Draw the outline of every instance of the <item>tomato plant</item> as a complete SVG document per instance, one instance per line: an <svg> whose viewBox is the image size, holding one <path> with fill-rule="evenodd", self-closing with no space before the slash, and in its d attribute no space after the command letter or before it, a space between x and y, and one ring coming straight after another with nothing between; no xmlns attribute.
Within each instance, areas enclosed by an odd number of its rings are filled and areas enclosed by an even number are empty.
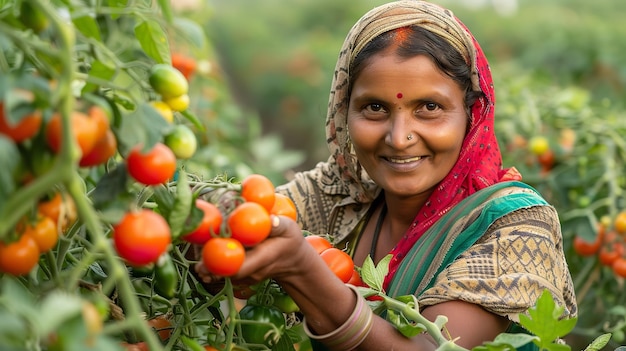
<svg viewBox="0 0 626 351"><path fill-rule="evenodd" d="M202 260L208 271L216 275L227 277L236 274L239 270L245 259L245 250L242 244L237 240L233 238L228 238L216 237L208 240L204 245L202 251Z"/></svg>
<svg viewBox="0 0 626 351"><path fill-rule="evenodd" d="M36 241L29 235L21 235L18 240L8 243L4 243L0 242L0 272L2 272L17 276L28 274L36 265L38 261L40 253Z"/></svg>
<svg viewBox="0 0 626 351"><path fill-rule="evenodd" d="M143 209L136 211L128 212L121 221L113 226L113 240L118 253L123 258L132 265L139 266L156 262L159 257L166 251L171 242L171 235L169 225L162 216L148 209Z"/></svg>
<svg viewBox="0 0 626 351"><path fill-rule="evenodd" d="M197 199L195 203L196 207L203 211L203 216L199 225L191 232L182 237L182 239L188 242L201 245L205 243L213 236L219 236L223 219L223 215L217 206L203 199Z"/></svg>
<svg viewBox="0 0 626 351"><path fill-rule="evenodd" d="M270 215L264 207L258 203L254 202L244 202L236 207L229 215L227 219L227 225L230 231L232 238L237 240L245 246L255 246L269 236L272 227L271 222Z"/></svg>
<svg viewBox="0 0 626 351"><path fill-rule="evenodd" d="M241 186L241 195L246 201L258 203L268 211L272 210L275 200L275 188L271 181L265 176L258 174L251 174L243 179Z"/></svg>
<svg viewBox="0 0 626 351"><path fill-rule="evenodd" d="M346 283L351 279L354 269L354 264L352 259L349 254L337 248L332 247L325 250L320 253L320 257L324 260L326 264L340 280Z"/></svg>
<svg viewBox="0 0 626 351"><path fill-rule="evenodd" d="M286 327L284 317L281 311L271 306L263 305L248 304L240 310L239 315L242 321L241 326L242 336L246 343L265 345L270 347L276 344L282 335Z"/></svg>
<svg viewBox="0 0 626 351"><path fill-rule="evenodd" d="M148 151L144 153L141 145L135 146L129 153L126 159L129 174L136 180L141 183L147 185L155 185L164 183L173 177L176 170L176 158L173 152L165 145L161 143L157 143Z"/></svg>

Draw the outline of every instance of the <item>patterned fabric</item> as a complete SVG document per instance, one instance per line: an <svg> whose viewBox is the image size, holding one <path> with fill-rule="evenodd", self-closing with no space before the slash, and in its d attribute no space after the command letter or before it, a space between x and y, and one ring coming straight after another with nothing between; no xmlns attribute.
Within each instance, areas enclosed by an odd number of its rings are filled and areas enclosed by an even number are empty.
<svg viewBox="0 0 626 351"><path fill-rule="evenodd" d="M573 317L577 315L577 308L573 286L566 261L563 256L563 241L559 229L558 215L552 206L538 206L516 211L496 221L480 240L438 275L433 286L422 293L418 299L422 307L453 300L461 300L477 304L492 312L505 317L515 322L519 322L518 315L525 312L539 297L545 288L553 295L556 304L565 308L564 317Z"/></svg>
<svg viewBox="0 0 626 351"><path fill-rule="evenodd" d="M448 211L465 198L479 190L504 180L519 180L520 176L514 168L503 169L501 156L493 128L495 98L490 70L486 59L479 45L463 24L449 11L437 5L417 0L399 0L374 8L366 14L356 23L348 34L339 55L332 83L326 120L326 132L330 155L329 159L316 165L314 169L296 174L293 180L276 188L293 199L298 211L298 220L302 228L314 233L331 235L337 243L351 239L353 231L366 216L373 200L382 192L361 168L350 148L347 131L348 89L350 74L350 64L359 51L378 34L409 25L421 26L443 37L465 57L472 70L473 89L482 91L484 95L471 108L470 127L463 144L459 158L449 174L438 186L414 219L413 224L404 237L392 251L394 255L386 281L387 285L405 255L425 231ZM426 302L431 304L446 298L445 293L454 292L453 298L459 298L462 290L458 280L451 280L447 288L437 282L438 291L428 291ZM559 295L566 295L565 290L571 291L570 282L549 282L545 284L562 288ZM549 222L555 235L561 235L556 216ZM503 258L496 256L497 261L485 262L485 266L499 264ZM566 266L563 256L553 257L562 266ZM493 295L494 304L486 300L487 306L496 305L499 296ZM526 309L532 305L529 299L522 302ZM564 272L558 279L563 280L570 276ZM456 262L445 275L457 268ZM500 247L492 246L496 252L502 253ZM545 226L533 221L531 226ZM495 275L491 283L499 284ZM509 301L499 300L503 306ZM489 268L498 271L498 266Z"/></svg>

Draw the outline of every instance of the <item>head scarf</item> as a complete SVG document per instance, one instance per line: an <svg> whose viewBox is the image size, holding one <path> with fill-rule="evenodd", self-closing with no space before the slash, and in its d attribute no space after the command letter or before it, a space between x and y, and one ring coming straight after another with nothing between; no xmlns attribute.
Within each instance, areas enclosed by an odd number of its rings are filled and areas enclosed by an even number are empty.
<svg viewBox="0 0 626 351"><path fill-rule="evenodd" d="M444 214L463 199L481 189L503 180L520 179L515 169L502 169L502 159L494 131L494 89L490 69L481 48L467 28L449 10L428 2L413 0L400 0L376 7L368 12L352 27L345 40L337 61L330 94L326 126L327 140L331 153L330 162L336 164L338 174L342 180L343 191L359 202L370 203L379 189L361 169L351 150L347 129L348 91L350 75L350 64L363 47L377 36L385 32L410 25L420 26L440 36L454 47L462 56L471 68L472 90L482 91L485 95L478 99L471 108L469 130L463 142L458 160L446 177L440 182L427 201L417 214L409 230L391 252L394 256L390 264L390 269L386 282L393 276L401 260L424 232Z"/></svg>

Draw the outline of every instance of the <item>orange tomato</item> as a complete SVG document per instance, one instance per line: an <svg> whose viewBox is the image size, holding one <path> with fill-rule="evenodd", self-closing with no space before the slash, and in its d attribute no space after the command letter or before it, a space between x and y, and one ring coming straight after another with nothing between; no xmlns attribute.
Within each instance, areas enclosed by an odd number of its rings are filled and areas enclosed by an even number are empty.
<svg viewBox="0 0 626 351"><path fill-rule="evenodd" d="M296 207L293 201L289 197L285 195L280 193L275 193L275 199L274 204L271 210L270 209L270 214L277 215L283 215L289 217L295 221L297 220L297 212Z"/></svg>
<svg viewBox="0 0 626 351"><path fill-rule="evenodd" d="M42 124L42 114L40 110L36 110L31 113L26 115L15 124L10 124L5 115L4 110L4 104L0 101L0 133L5 135L14 141L18 143L31 138L37 134Z"/></svg>
<svg viewBox="0 0 626 351"><path fill-rule="evenodd" d="M351 278L353 274L354 268L354 264L352 259L350 255L343 251L335 247L324 250L319 256L324 260L326 264L333 272L342 282L347 283Z"/></svg>
<svg viewBox="0 0 626 351"><path fill-rule="evenodd" d="M21 236L18 240L7 244L0 242L0 272L7 273L16 276L26 275L37 265L40 253L36 241L31 236L26 234Z"/></svg>
<svg viewBox="0 0 626 351"><path fill-rule="evenodd" d="M75 223L77 218L77 214L74 202L71 197L64 195L59 192L57 192L50 198L39 202L37 206L38 212L43 215L52 219L56 226L60 226L62 232L66 231L68 227Z"/></svg>
<svg viewBox="0 0 626 351"><path fill-rule="evenodd" d="M231 237L239 241L245 246L250 247L255 245L266 239L270 234L272 226L269 212L261 205L255 202L244 202L235 208L229 215L227 221L227 225L230 230Z"/></svg>
<svg viewBox="0 0 626 351"><path fill-rule="evenodd" d="M324 251L333 247L330 241L329 241L323 237L318 235L307 235L309 236L305 236L305 240L315 249L318 254L320 254Z"/></svg>
<svg viewBox="0 0 626 351"><path fill-rule="evenodd" d="M84 113L77 111L73 111L70 117L72 126L72 131L74 139L77 143L81 151L81 156L86 155L92 150L104 131L98 130L98 123ZM48 123L45 131L46 141L49 147L56 153L58 153L61 147L62 139L62 128L61 117L59 113L55 113L51 118Z"/></svg>
<svg viewBox="0 0 626 351"><path fill-rule="evenodd" d="M204 244L202 252L202 259L204 264L208 271L216 275L226 277L234 275L238 272L245 259L245 249L241 243L237 240L232 238L215 237L210 239Z"/></svg>
<svg viewBox="0 0 626 351"><path fill-rule="evenodd" d="M271 181L265 176L258 174L253 174L244 178L241 184L241 195L246 201L258 203L264 207L267 211L271 211L275 201L275 188Z"/></svg>
<svg viewBox="0 0 626 351"><path fill-rule="evenodd" d="M201 209L204 213L203 218L197 228L190 233L181 238L186 241L197 244L203 244L213 236L217 236L220 232L220 230L223 219L222 213L217 206L207 201L198 198L195 203L197 208Z"/></svg>
<svg viewBox="0 0 626 351"><path fill-rule="evenodd" d="M27 223L23 233L32 237L35 241L41 254L49 251L57 244L59 236L58 237L57 227L54 221L50 218L46 216L40 216L35 224Z"/></svg>
<svg viewBox="0 0 626 351"><path fill-rule="evenodd" d="M600 248L602 241L597 239L593 242L589 242L585 241L581 236L576 235L574 239L573 245L575 252L579 255L584 257L588 256L592 256L596 254Z"/></svg>
<svg viewBox="0 0 626 351"><path fill-rule="evenodd" d="M620 211L622 212L618 213L614 220L614 221L613 225L616 232L622 235L626 235L626 211Z"/></svg>

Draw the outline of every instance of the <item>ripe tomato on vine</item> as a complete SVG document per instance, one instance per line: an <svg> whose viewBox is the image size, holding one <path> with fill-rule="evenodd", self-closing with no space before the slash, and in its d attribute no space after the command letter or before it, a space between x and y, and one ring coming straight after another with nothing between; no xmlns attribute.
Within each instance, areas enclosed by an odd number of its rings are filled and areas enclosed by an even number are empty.
<svg viewBox="0 0 626 351"><path fill-rule="evenodd" d="M139 145L135 146L129 153L126 160L129 174L137 181L145 185L152 185L163 184L174 176L176 169L176 158L173 152L165 145L161 143L156 143L152 148L146 152L142 151L143 146Z"/></svg>
<svg viewBox="0 0 626 351"><path fill-rule="evenodd" d="M28 274L38 263L40 252L36 241L29 235L22 234L18 240L8 243L0 242L0 272L7 273L16 276L20 276Z"/></svg>
<svg viewBox="0 0 626 351"><path fill-rule="evenodd" d="M270 214L287 216L295 221L297 220L297 210L295 205L293 201L289 197L285 195L280 193L275 193L275 199L274 204L270 211Z"/></svg>
<svg viewBox="0 0 626 351"><path fill-rule="evenodd" d="M354 264L351 256L347 253L335 247L324 250L319 256L324 260L326 264L340 280L346 283L350 280L353 274L354 268Z"/></svg>
<svg viewBox="0 0 626 351"><path fill-rule="evenodd" d="M42 114L40 110L36 110L22 117L20 121L14 124L10 123L6 118L4 110L5 108L3 102L0 102L0 134L4 134L15 142L18 143L31 138L38 133L42 122Z"/></svg>
<svg viewBox="0 0 626 351"><path fill-rule="evenodd" d="M201 209L204 214L200 223L196 229L182 237L182 239L188 242L201 245L205 243L213 236L219 235L223 219L223 215L217 206L207 201L198 198L195 203L197 208Z"/></svg>
<svg viewBox="0 0 626 351"><path fill-rule="evenodd" d="M118 254L130 264L134 266L141 266L156 262L161 255L165 253L171 242L171 232L168 224L162 216L147 208L127 213L120 222L113 226L113 241Z"/></svg>
<svg viewBox="0 0 626 351"><path fill-rule="evenodd" d="M274 205L276 195L275 192L275 188L272 182L265 176L258 174L251 174L243 179L241 186L241 195L246 201L258 203L264 207L267 211L271 211Z"/></svg>
<svg viewBox="0 0 626 351"><path fill-rule="evenodd" d="M245 250L243 246L238 240L231 238L216 237L208 240L204 245L202 251L202 260L207 270L213 274L220 276L227 277L235 275L239 270L245 259Z"/></svg>
<svg viewBox="0 0 626 351"><path fill-rule="evenodd" d="M236 207L228 216L227 223L232 238L237 240L245 246L250 247L256 245L267 238L271 231L271 221L269 212L261 204L254 202L244 202Z"/></svg>

